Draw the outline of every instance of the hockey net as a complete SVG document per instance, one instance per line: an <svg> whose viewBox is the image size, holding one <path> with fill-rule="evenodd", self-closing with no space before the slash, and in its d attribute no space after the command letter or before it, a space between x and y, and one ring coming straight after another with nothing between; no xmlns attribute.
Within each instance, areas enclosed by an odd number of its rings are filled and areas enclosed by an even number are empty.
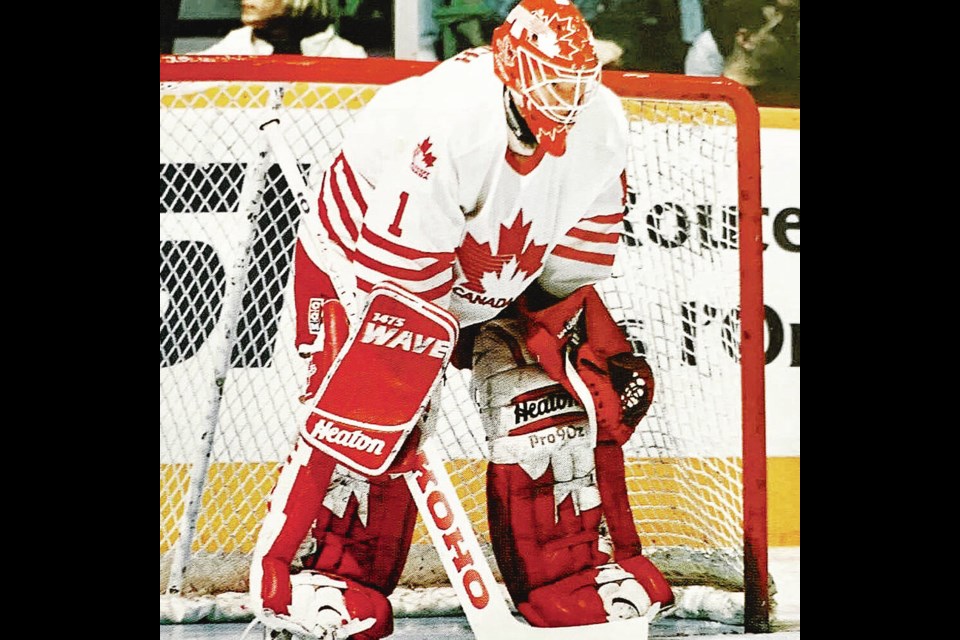
<svg viewBox="0 0 960 640"><path fill-rule="evenodd" d="M250 556L279 463L288 453L303 410L297 399L306 378L306 364L294 350L291 263L300 210L263 127L271 119L309 186L314 185L357 114L384 84L428 70L432 64L381 59L332 61L288 57L228 58L161 56L160 99L160 592L198 598L246 592ZM645 353L657 377L657 399L626 448L629 497L645 551L678 589L696 584L744 595L742 625L760 631L767 625L771 578L767 575L763 398L763 326L759 186L759 126L756 108L740 87L719 79L607 72L603 80L621 96L629 122L628 209L613 277L597 287L638 352ZM486 544L484 434L468 390L468 373L451 370L442 396L439 438L457 493L482 543ZM420 522L399 592L420 594L397 609L412 615L442 606L431 600L450 583ZM497 569L486 543L488 562Z"/></svg>

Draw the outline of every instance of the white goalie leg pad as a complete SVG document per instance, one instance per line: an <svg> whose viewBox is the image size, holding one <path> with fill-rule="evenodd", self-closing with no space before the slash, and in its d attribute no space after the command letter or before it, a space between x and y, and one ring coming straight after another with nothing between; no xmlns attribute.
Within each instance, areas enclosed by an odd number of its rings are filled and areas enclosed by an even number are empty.
<svg viewBox="0 0 960 640"><path fill-rule="evenodd" d="M597 567L598 573L595 579L597 586L597 592L601 599L609 621L618 620L624 620L642 616L651 618L659 609L660 603L651 603L651 599L642 586L638 583L633 574L625 570L618 563L611 563Z"/></svg>
<svg viewBox="0 0 960 640"><path fill-rule="evenodd" d="M276 615L270 614L260 617L265 626L278 631L287 631L302 640L346 640L351 636L371 628L377 621L373 618L358 620L351 617L344 598L344 593L348 587L346 583L316 572L303 571L291 577L292 593L292 601L289 607L290 615Z"/></svg>

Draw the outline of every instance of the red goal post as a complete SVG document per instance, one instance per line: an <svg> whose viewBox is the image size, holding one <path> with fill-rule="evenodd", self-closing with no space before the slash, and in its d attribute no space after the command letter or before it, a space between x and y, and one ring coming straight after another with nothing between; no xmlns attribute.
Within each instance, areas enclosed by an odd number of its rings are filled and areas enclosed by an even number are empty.
<svg viewBox="0 0 960 640"><path fill-rule="evenodd" d="M299 209L261 130L273 115L281 122L281 135L311 188L359 109L384 85L428 70L436 64L380 58L349 60L281 56L161 56L161 591L202 594L244 590L249 557L274 474L298 428L298 393L306 367L293 351L289 269ZM621 96L630 125L629 204L615 275L598 288L636 347L645 352L657 376L657 400L626 449L631 503L644 547L675 585L706 584L744 592L744 626L748 632L768 630L772 579L767 574L766 478L759 115L750 93L727 79L605 71L603 82ZM485 540L482 439L464 382L452 376L443 401L441 439L452 479L481 540ZM413 553L425 562L408 562L403 583L415 586L443 583L445 576L430 562L431 548L419 525Z"/></svg>

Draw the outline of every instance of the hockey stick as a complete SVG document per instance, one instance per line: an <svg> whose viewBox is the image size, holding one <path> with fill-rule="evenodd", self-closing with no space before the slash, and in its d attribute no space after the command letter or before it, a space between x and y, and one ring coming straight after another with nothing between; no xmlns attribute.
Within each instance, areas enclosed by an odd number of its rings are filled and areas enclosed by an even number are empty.
<svg viewBox="0 0 960 640"><path fill-rule="evenodd" d="M502 593L447 471L435 435L430 435L424 441L418 456L418 467L403 475L464 612L477 640L611 640L615 638L647 640L650 621L660 608L655 605L643 617L582 626L545 628L530 626L512 613ZM268 140L301 213L301 223L308 225L309 235L318 241L306 249L316 263L326 271L345 304L353 325L360 317L353 287L344 283L349 266L337 250L324 244L331 244L314 211L314 199L307 196L310 190L299 169L292 152L280 134L278 116L270 119L260 126ZM591 420L595 420L590 403Z"/></svg>
<svg viewBox="0 0 960 640"><path fill-rule="evenodd" d="M317 215L317 200L299 169L295 156L281 135L279 110L282 105L283 87L276 87L274 93L272 116L259 126L264 133L300 212L300 223L306 225L308 233L304 237L303 247L312 260L328 275L353 325L362 315L362 304L357 298L350 262L338 247L330 240Z"/></svg>
<svg viewBox="0 0 960 640"><path fill-rule="evenodd" d="M647 640L650 622L660 609L655 604L644 617L579 626L542 628L530 626L513 615L503 597L468 517L457 495L437 445L436 435L427 438L418 457L418 467L405 475L408 486L465 614L477 640L611 640L617 638L629 638L633 640Z"/></svg>

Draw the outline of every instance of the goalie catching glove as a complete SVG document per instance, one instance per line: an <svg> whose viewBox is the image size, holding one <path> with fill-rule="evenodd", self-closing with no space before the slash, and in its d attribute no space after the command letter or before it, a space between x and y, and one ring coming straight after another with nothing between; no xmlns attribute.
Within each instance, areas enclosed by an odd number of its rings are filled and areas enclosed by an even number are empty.
<svg viewBox="0 0 960 640"><path fill-rule="evenodd" d="M508 590L522 615L534 626L572 626L654 614L658 608L673 602L672 591L659 570L643 555L627 498L622 445L649 406L653 378L641 357L633 357L625 340L603 306L598 309L586 293L564 310L572 310L567 322L548 314L490 321L478 332L473 351L473 387L490 448L487 481L489 523L495 555ZM607 523L614 549L613 558L600 548L601 519ZM620 362L630 363L620 382L612 380ZM575 372L564 364L568 353L576 358ZM559 338L553 324L571 328ZM586 324L587 333L572 331L580 321ZM578 389L590 394L583 404L578 399ZM605 336L620 338L597 344L590 343ZM590 419L590 403L597 419ZM632 396L620 402L624 392Z"/></svg>
<svg viewBox="0 0 960 640"><path fill-rule="evenodd" d="M621 445L628 440L636 426L646 414L653 400L654 381L651 369L643 356L635 355L621 328L614 321L593 286L583 286L562 300L546 307L536 304L537 296L526 293L517 300L520 328L526 346L548 376L562 384L575 398L579 393L567 367L568 361L572 364L577 375L588 387L596 413L600 439L613 441Z"/></svg>

